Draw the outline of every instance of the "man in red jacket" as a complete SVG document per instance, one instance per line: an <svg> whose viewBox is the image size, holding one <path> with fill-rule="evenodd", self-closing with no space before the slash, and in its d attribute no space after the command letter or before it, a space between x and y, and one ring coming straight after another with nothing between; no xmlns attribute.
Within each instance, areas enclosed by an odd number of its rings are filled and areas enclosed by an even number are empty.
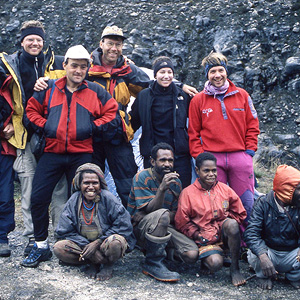
<svg viewBox="0 0 300 300"><path fill-rule="evenodd" d="M240 273L238 259L239 261L240 241L239 224L241 224L246 217L246 212L239 197L236 194L228 185L216 181L217 175L217 171L216 158L210 153L201 153L196 160L196 171L199 177L193 184L183 190L180 195L177 212L175 216L175 221L176 229L195 241L199 248L199 258L202 262L202 267L210 272L215 272L222 268L223 264L223 248L228 248L231 254L232 262L230 268L231 277L233 285L238 286L246 283L244 276Z"/></svg>
<svg viewBox="0 0 300 300"><path fill-rule="evenodd" d="M218 180L230 186L237 194L241 199L247 213L246 223L250 215L254 200L254 178L252 157L257 149L257 139L259 132L259 123L256 112L251 98L247 92L243 89L235 86L227 77L228 73L227 66L228 61L226 57L220 53L212 53L203 59L202 65L205 69L206 77L208 80L205 84L204 90L195 96L190 103L189 112L189 129L188 127L190 154L195 158L202 152L212 152L217 159Z"/></svg>
<svg viewBox="0 0 300 300"><path fill-rule="evenodd" d="M55 81L50 79L48 89L35 93L29 100L26 110L29 120L45 134L46 142L44 153L38 163L33 182L33 187L31 199L32 209L31 209L34 228L34 234L36 243L29 255L21 264L27 267L36 267L42 261L49 259L52 255L47 241L49 220L48 209L51 199L51 195L56 184L62 176L66 174L68 185L68 192L70 197L71 182L75 174L77 167L92 160L93 147L92 142L92 135L107 140L114 138L120 125L120 120L117 116L118 103L101 87L97 84L85 81L86 74L89 66L90 56L86 49L80 45L69 48L65 56L63 66L67 75Z"/></svg>
<svg viewBox="0 0 300 300"><path fill-rule="evenodd" d="M16 152L14 147L8 143L8 139L10 139L14 133L14 128L11 122L11 117L13 113L13 106L9 86L12 77L7 78L3 69L0 66L0 82L1 86L0 93L0 257L5 257L10 256L11 252L8 243L8 233L15 229L14 212L14 187L13 180L14 176L13 167L13 163L15 158Z"/></svg>

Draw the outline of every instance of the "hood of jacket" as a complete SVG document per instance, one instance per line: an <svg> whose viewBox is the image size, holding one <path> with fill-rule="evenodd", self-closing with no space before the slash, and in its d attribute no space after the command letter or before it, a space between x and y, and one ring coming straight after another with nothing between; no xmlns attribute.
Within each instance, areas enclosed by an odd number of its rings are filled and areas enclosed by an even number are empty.
<svg viewBox="0 0 300 300"><path fill-rule="evenodd" d="M123 56L121 55L118 59L115 65L112 70L111 74L108 73L106 69L102 66L101 60L102 54L102 50L101 48L97 48L97 49L93 51L91 55L92 61L91 67L89 69L89 76L95 76L100 75L103 77L109 77L112 75L124 76L129 73L131 72L130 66L126 62Z"/></svg>
<svg viewBox="0 0 300 300"><path fill-rule="evenodd" d="M283 202L287 204L291 204L293 196L295 189L300 182L300 171L291 166L285 165L280 165L277 169L274 177L273 184L273 189L277 198Z"/></svg>

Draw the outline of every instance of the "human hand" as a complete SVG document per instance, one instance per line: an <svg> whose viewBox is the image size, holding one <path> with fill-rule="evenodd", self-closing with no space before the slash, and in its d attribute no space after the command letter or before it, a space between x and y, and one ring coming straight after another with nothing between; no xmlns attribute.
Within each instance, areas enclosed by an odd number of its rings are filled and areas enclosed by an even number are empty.
<svg viewBox="0 0 300 300"><path fill-rule="evenodd" d="M179 177L179 174L176 172L169 172L171 173L166 173L163 178L159 188L164 191L165 191L169 188L172 183L176 183L176 181Z"/></svg>
<svg viewBox="0 0 300 300"><path fill-rule="evenodd" d="M14 128L12 124L10 123L3 129L3 133L6 140L7 138L7 140L11 138L14 134Z"/></svg>
<svg viewBox="0 0 300 300"><path fill-rule="evenodd" d="M300 262L300 247L297 253L296 259L299 263Z"/></svg>
<svg viewBox="0 0 300 300"><path fill-rule="evenodd" d="M34 86L34 90L38 92L44 90L48 88L48 80L51 78L47 77L42 77L38 78Z"/></svg>
<svg viewBox="0 0 300 300"><path fill-rule="evenodd" d="M277 279L277 271L276 271L274 266L272 262L266 253L259 256L261 268L264 275L270 278L273 277L271 278Z"/></svg>
<svg viewBox="0 0 300 300"><path fill-rule="evenodd" d="M197 89L191 86L184 84L182 88L183 91L191 97L193 97L198 93Z"/></svg>
<svg viewBox="0 0 300 300"><path fill-rule="evenodd" d="M79 260L84 260L90 258L95 253L98 248L99 250L100 242L99 240L96 240L92 242L85 246L83 250Z"/></svg>

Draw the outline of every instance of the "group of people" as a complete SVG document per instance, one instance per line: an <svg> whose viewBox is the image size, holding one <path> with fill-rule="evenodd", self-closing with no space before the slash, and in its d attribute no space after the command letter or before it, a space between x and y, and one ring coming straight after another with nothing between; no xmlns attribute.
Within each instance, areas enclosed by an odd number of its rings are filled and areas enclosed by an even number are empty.
<svg viewBox="0 0 300 300"><path fill-rule="evenodd" d="M175 69L171 59L162 55L153 61L154 80L121 53L125 37L122 30L116 26L108 26L103 30L98 48L90 54L82 45L71 46L64 56L55 55L50 47L43 53L45 33L43 26L39 21L26 21L21 28L21 50L11 55L0 53L0 131L1 143L0 166L0 256L10 256L8 233L14 229L13 169L17 174L21 184L21 199L25 231L28 241L24 251L25 258L21 264L26 267L35 267L52 256L48 240L49 206L57 240L53 248L55 255L63 262L73 264L90 264L92 276L100 281L112 277L113 263L136 246L145 253L145 261L142 267L144 273L162 281L179 281L181 276L165 267L164 258L193 264L200 258L202 272L215 272L223 266L225 251L229 250L231 256L230 275L234 286L245 284L246 280L239 270L240 247L248 248L248 260L255 271L262 289L270 289L277 272L283 272L294 287L300 288L300 220L300 172L291 166L280 166L274 177L274 190L254 203L254 177L252 157L257 149L259 122L251 97L244 89L236 87L228 78L228 60L222 53L210 53L202 62L207 80L202 92L174 80ZM142 133L139 142L140 152L144 160L144 170L138 172L131 144L134 133L141 127ZM103 174L107 160L120 200L109 191ZM42 154L38 157L34 152L36 134L45 144ZM195 159L197 178L192 184L192 158ZM129 112L128 107L131 96L136 97Z"/></svg>

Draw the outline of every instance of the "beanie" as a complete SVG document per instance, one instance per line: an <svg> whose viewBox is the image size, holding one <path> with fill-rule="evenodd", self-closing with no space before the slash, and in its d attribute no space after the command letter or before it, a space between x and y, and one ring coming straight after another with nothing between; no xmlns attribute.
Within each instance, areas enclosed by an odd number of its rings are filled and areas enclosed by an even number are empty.
<svg viewBox="0 0 300 300"><path fill-rule="evenodd" d="M165 58L156 62L155 63L153 67L154 75L155 78L157 73L160 69L165 68L171 68L173 72L174 75L174 67L172 62L171 59L167 58Z"/></svg>

